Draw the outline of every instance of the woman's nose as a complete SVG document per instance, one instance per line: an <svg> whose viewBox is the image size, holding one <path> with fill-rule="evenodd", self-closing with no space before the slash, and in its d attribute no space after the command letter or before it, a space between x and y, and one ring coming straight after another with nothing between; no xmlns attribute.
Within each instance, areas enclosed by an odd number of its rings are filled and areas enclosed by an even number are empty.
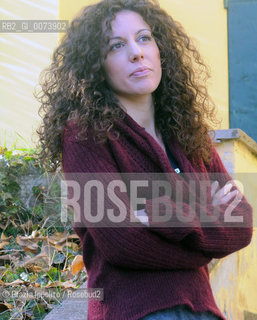
<svg viewBox="0 0 257 320"><path fill-rule="evenodd" d="M143 50L137 43L133 43L132 45L131 43L129 50L130 50L129 55L129 60L132 62L134 62L144 59L144 54Z"/></svg>

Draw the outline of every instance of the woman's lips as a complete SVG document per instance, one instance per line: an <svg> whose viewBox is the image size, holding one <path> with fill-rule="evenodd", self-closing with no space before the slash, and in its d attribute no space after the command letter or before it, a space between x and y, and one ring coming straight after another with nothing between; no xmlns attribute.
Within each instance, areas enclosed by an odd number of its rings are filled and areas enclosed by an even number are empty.
<svg viewBox="0 0 257 320"><path fill-rule="evenodd" d="M149 68L141 68L143 69L139 69L133 72L130 76L133 77L140 77L148 75L151 71Z"/></svg>

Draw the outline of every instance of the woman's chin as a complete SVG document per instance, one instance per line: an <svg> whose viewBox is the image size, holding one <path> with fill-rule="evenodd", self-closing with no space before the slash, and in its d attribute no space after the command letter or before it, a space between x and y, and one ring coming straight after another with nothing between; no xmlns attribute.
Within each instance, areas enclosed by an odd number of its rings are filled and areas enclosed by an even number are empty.
<svg viewBox="0 0 257 320"><path fill-rule="evenodd" d="M150 86L142 85L143 86L138 85L135 89L136 90L131 90L131 95L133 95L134 93L135 96L140 95L146 95L151 94L157 89L158 85L148 85Z"/></svg>

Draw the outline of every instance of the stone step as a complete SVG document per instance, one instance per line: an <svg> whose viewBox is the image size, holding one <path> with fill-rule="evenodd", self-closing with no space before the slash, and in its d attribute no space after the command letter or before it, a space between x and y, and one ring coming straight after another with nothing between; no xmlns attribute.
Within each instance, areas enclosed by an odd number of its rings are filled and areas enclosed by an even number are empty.
<svg viewBox="0 0 257 320"><path fill-rule="evenodd" d="M66 298L68 299L63 300L61 304L57 306L44 317L44 320L59 320L57 319L66 320L86 320L87 318L87 305L88 301L87 301L86 297L85 300L70 298ZM86 281L84 284L80 286L80 289L85 289L86 287Z"/></svg>

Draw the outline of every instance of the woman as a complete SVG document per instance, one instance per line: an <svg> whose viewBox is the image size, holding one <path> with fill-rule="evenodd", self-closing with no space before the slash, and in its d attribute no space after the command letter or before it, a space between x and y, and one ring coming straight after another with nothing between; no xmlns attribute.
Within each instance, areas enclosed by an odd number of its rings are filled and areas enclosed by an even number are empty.
<svg viewBox="0 0 257 320"><path fill-rule="evenodd" d="M73 21L61 43L54 53L52 66L45 72L41 110L45 111L43 124L38 132L42 150L39 156L46 169L55 170L60 163L67 181L76 180L82 188L89 179L87 174L91 174L106 187L111 182L126 181L115 189L116 197L114 202L106 192L104 196L104 209L111 209L95 224L83 205L90 201L92 212L97 212L101 203L97 201L95 191L91 189L91 199L88 193L85 200L80 197L74 210L82 223L74 223L74 228L81 240L84 261L88 274L88 288L104 288L104 301L88 301L88 319L134 320L171 319L225 319L215 302L209 282L208 264L212 258L221 258L250 244L252 233L252 209L243 196L232 212L243 218L243 223L231 223L228 228L224 228L223 221L226 211L239 193L223 165L208 135L209 127L204 119L214 119L206 89L199 84L199 76L204 66L199 55L182 29L156 2L148 0L104 0L94 5L85 7ZM158 197L153 197L151 191L141 192L147 200L135 207L131 205L130 198L136 188L126 189L134 173L142 175L152 182L152 173L165 174L172 187L179 181L183 183L185 198L190 194L188 177L180 175L187 172L201 187L195 194L193 219L183 220L181 216L190 217L190 205L184 200L180 210L173 196L161 193ZM215 181L208 186L206 196L208 202L204 210L206 217L219 213L211 228L205 228L200 222L202 188L197 173L203 174L205 178L216 172L223 174L215 176ZM181 227L173 218L163 223L160 218L169 207L183 223ZM69 187L69 199L74 199L73 191ZM192 67L193 63L200 68L195 73ZM122 209L126 209L123 218L119 220ZM156 202L161 210L157 215Z"/></svg>

